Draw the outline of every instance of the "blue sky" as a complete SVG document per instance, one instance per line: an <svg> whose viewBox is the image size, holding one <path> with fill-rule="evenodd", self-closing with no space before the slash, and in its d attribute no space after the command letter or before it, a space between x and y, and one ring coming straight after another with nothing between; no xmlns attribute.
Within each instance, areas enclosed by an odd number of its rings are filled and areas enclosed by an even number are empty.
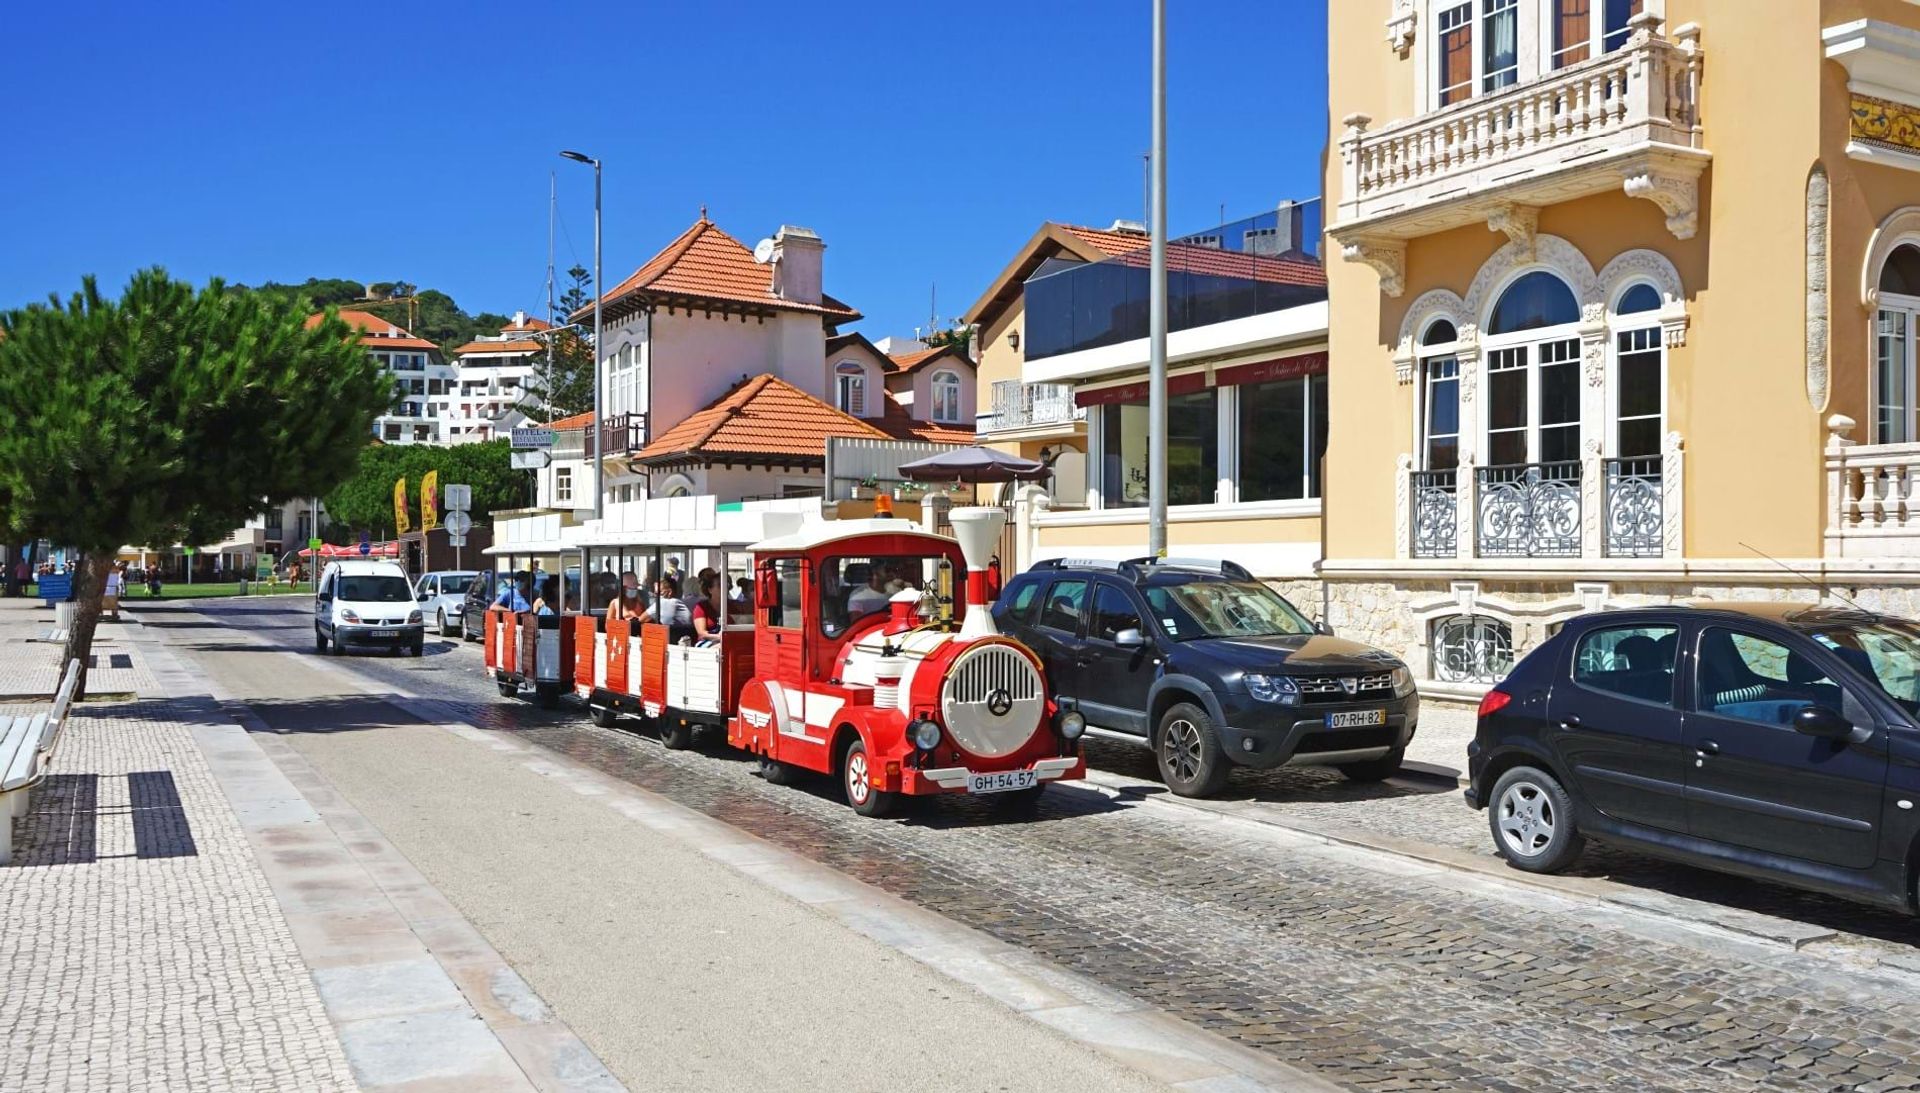
<svg viewBox="0 0 1920 1093"><path fill-rule="evenodd" d="M402 279L448 291L469 311L543 310L549 170L559 170L559 265L592 264L591 171L554 155L575 146L606 161L606 279L615 283L692 221L704 202L719 225L750 244L784 222L811 226L827 241L827 289L869 315L859 328L874 338L924 325L934 284L943 318L959 315L1043 219L1099 224L1143 215L1142 153L1149 143L1149 6L1145 0L979 0L964 4L875 0L834 2L406 3L327 9L297 3L18 5L8 16L9 53L0 75L10 161L0 173L0 307L71 290L87 272L116 289L134 269L157 263L190 280ZM1177 233L1269 208L1280 198L1315 196L1326 123L1323 0L1210 0L1169 5L1170 224Z"/></svg>

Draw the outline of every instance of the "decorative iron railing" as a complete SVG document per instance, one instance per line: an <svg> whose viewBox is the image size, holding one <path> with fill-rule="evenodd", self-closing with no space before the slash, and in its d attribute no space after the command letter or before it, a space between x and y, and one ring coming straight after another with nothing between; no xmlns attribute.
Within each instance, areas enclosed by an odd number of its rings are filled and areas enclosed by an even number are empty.
<svg viewBox="0 0 1920 1093"><path fill-rule="evenodd" d="M1665 526L1661 456L1632 458L1609 458L1604 461L1602 488L1604 553L1610 557L1659 557L1663 554Z"/></svg>
<svg viewBox="0 0 1920 1093"><path fill-rule="evenodd" d="M1414 558L1435 558L1454 557L1457 552L1457 470L1413 471L1410 477L1412 552Z"/></svg>
<svg viewBox="0 0 1920 1093"><path fill-rule="evenodd" d="M1085 418L1086 408L1076 406L1072 386L1068 384L1027 383L1017 380L1001 380L994 383L991 391L992 413L980 416L977 427L980 432L989 433L1076 422Z"/></svg>
<svg viewBox="0 0 1920 1093"><path fill-rule="evenodd" d="M1580 463L1576 460L1483 467L1476 472L1476 529L1478 557L1578 557L1581 552L1581 514Z"/></svg>

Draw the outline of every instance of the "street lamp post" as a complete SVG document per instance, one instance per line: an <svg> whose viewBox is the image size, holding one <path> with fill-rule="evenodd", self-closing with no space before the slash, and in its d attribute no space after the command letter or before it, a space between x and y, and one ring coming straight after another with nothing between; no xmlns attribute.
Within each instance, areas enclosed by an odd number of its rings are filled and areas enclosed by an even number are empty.
<svg viewBox="0 0 1920 1093"><path fill-rule="evenodd" d="M1166 171L1165 0L1154 0L1152 16L1152 105L1151 110L1150 233L1149 432L1148 475L1149 479L1148 554L1157 558L1167 555L1167 324Z"/></svg>
<svg viewBox="0 0 1920 1093"><path fill-rule="evenodd" d="M559 154L565 158L593 166L595 187L593 349L593 383L594 397L592 437L594 500L594 518L599 521L603 516L603 483L604 465L600 449L603 413L601 364L602 332L602 162L577 151L564 150Z"/></svg>

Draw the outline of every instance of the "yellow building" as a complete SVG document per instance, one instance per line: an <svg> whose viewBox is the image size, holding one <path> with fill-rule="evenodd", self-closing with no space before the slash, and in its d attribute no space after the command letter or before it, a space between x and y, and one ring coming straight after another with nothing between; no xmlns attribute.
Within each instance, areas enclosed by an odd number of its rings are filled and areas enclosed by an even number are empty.
<svg viewBox="0 0 1920 1093"><path fill-rule="evenodd" d="M1473 694L1570 614L1597 607L1692 598L1850 598L1867 606L1920 616L1920 451L1915 417L1920 268L1920 6L1906 0L1340 0L1328 3L1330 127L1325 179L1332 371L1322 574L1333 627L1401 654L1442 693Z"/></svg>

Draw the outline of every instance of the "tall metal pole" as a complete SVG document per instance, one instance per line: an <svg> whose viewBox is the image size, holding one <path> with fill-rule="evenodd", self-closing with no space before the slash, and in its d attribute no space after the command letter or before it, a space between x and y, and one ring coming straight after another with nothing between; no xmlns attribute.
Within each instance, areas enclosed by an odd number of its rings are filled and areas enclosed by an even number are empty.
<svg viewBox="0 0 1920 1093"><path fill-rule="evenodd" d="M557 172L550 172L549 243L546 285L547 291L547 311L548 335L546 339L546 370L543 385L543 424L552 421L551 398L552 393L554 338L551 332L554 325L555 297L554 266L554 230L557 200Z"/></svg>
<svg viewBox="0 0 1920 1093"><path fill-rule="evenodd" d="M593 347L594 363L594 423L592 433L592 451L594 463L594 516L597 521L603 517L603 486L604 464L601 451L603 423L602 362L602 300L604 293L602 277L602 207L601 162L596 158L593 162L595 177L595 200L594 339Z"/></svg>
<svg viewBox="0 0 1920 1093"><path fill-rule="evenodd" d="M1150 201L1150 270L1149 443L1148 475L1149 479L1148 553L1155 558L1167 555L1167 332L1166 171L1165 0L1153 0Z"/></svg>

